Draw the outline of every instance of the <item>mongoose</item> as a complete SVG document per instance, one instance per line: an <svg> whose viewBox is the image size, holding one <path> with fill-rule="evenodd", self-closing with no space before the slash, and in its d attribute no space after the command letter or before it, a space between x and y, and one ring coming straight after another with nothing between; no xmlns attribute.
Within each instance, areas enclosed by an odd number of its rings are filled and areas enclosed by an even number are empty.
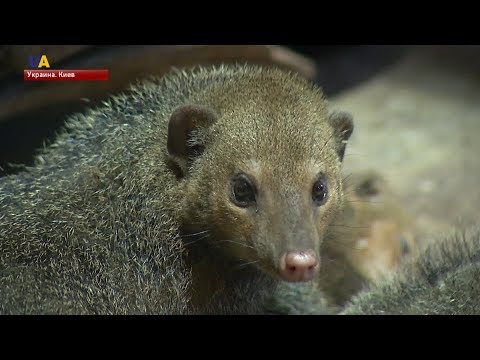
<svg viewBox="0 0 480 360"><path fill-rule="evenodd" d="M385 280L370 290L362 293L352 299L351 303L345 308L342 314L383 314L452 315L480 315L480 228L476 226L463 231L458 231L453 235L431 243L410 264L402 266L402 271L396 274L392 278Z"/></svg>
<svg viewBox="0 0 480 360"><path fill-rule="evenodd" d="M414 221L380 174L372 169L348 175L344 183L345 199L345 204L342 211L336 218L322 246L323 261L318 281L318 285L323 291L329 303L335 306L342 306L356 293L372 284L377 283L390 274L398 269L401 264L416 254L417 250Z"/></svg>
<svg viewBox="0 0 480 360"><path fill-rule="evenodd" d="M347 113L331 110L320 88L300 76L273 68L234 65L188 69L139 83L123 94L112 98L101 107L69 117L63 132L37 156L35 165L22 173L0 178L0 312L31 314L251 314L264 312L264 302L280 281L294 282L311 280L317 275L321 264L320 246L325 235L343 203L343 189L341 167L347 141L353 130L352 116Z"/></svg>
<svg viewBox="0 0 480 360"><path fill-rule="evenodd" d="M344 180L345 205L335 219L322 245L322 263L317 280L304 284L282 284L268 305L268 309L273 313L304 314L338 313L352 296L385 278L399 269L400 265L408 261L417 254L418 248L414 232L415 228L413 220L385 180L377 171L367 170L349 174Z"/></svg>

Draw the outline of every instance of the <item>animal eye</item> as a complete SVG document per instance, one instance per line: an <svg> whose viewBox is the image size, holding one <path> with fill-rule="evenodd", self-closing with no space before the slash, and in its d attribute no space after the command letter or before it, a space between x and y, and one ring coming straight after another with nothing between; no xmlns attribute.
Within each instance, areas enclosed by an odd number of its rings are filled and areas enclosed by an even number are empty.
<svg viewBox="0 0 480 360"><path fill-rule="evenodd" d="M316 180L316 181L313 186L312 191L312 198L315 204L318 206L324 205L326 201L328 196L328 192L326 179L323 176Z"/></svg>
<svg viewBox="0 0 480 360"><path fill-rule="evenodd" d="M249 180L244 174L235 176L232 180L231 185L231 196L234 203L238 206L242 207L246 207L255 203L256 199L256 192L254 187Z"/></svg>

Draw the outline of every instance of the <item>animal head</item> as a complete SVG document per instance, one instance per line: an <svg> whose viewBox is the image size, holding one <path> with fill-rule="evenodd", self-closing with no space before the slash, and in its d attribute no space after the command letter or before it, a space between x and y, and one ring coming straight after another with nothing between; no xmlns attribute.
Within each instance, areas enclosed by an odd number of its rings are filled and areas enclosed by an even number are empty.
<svg viewBox="0 0 480 360"><path fill-rule="evenodd" d="M168 151L170 159L174 164L184 196L182 220L185 234L207 234L205 240L244 264L250 264L286 281L307 281L315 276L320 266L320 247L325 233L343 200L341 165L347 142L354 128L351 115L343 112L329 112L324 98L320 90L300 77L277 70L253 68L210 88L174 110L170 117L168 129Z"/></svg>

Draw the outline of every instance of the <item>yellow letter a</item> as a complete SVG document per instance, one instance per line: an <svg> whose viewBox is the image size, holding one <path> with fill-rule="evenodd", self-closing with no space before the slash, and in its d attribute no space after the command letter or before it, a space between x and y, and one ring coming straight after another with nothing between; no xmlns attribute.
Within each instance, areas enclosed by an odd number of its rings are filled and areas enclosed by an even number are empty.
<svg viewBox="0 0 480 360"><path fill-rule="evenodd" d="M45 68L50 68L50 66L47 59L46 55L42 55L38 65L38 68L47 67Z"/></svg>

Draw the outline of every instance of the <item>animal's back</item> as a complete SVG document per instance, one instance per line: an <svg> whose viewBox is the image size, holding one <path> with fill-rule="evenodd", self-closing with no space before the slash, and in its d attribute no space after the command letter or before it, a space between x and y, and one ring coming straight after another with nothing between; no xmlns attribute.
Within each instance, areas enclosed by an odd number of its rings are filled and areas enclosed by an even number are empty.
<svg viewBox="0 0 480 360"><path fill-rule="evenodd" d="M178 71L167 77L150 81L135 87L128 93L112 98L101 107L69 117L65 129L52 144L41 151L35 160L35 166L18 174L0 178L0 313L184 313L188 307L187 291L191 275L184 266L183 245L178 238L178 224L167 203L173 201L165 190L173 184L174 175L164 166L162 150L166 147L167 121L172 110L190 96L209 85L221 82L234 73L219 68L214 71L199 70L188 73ZM152 192L162 193L161 198L151 198Z"/></svg>
<svg viewBox="0 0 480 360"><path fill-rule="evenodd" d="M440 241L430 244L417 260L413 261L413 266L407 267L404 271L378 286L354 298L349 306L344 309L343 314L441 314L445 315L474 314L480 314L480 228L473 227Z"/></svg>

